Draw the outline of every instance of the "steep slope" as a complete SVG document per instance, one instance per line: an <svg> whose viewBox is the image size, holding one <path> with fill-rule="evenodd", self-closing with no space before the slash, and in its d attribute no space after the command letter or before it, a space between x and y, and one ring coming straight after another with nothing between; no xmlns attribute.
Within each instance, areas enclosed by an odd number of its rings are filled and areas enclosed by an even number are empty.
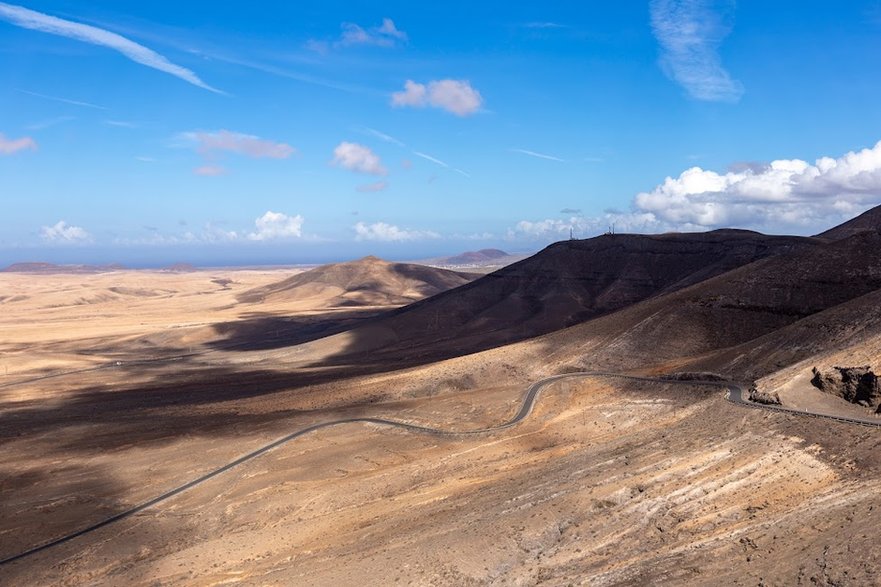
<svg viewBox="0 0 881 587"><path fill-rule="evenodd" d="M648 300L615 313L547 336L542 342L564 362L574 360L575 365L592 369L635 369L656 373L679 369L720 371L737 379L761 377L844 340L854 332L853 316L862 314L868 317L879 314L875 307L881 287L881 258L876 253L881 245L881 233L865 232L843 240L805 251L781 255L755 262L685 289Z"/></svg>
<svg viewBox="0 0 881 587"><path fill-rule="evenodd" d="M881 231L881 206L877 206L844 223L839 225L816 236L819 238L829 240L840 240L865 231Z"/></svg>
<svg viewBox="0 0 881 587"><path fill-rule="evenodd" d="M823 245L822 241L797 237L775 237L747 231L721 230L702 234L628 235L606 235L588 240L558 242L530 258L495 272L467 285L383 316L348 334L350 353L386 347L388 352L418 353L422 348L427 356L449 356L472 352L561 329L626 307L646 299L683 288L762 258L789 252L808 251Z"/></svg>
<svg viewBox="0 0 881 587"><path fill-rule="evenodd" d="M386 262L375 257L366 257L356 261L326 265L291 277L276 283L250 290L239 295L238 300L243 303L300 302L308 300L313 308L380 306L396 306L413 302L465 284L474 279L474 275L418 265Z"/></svg>

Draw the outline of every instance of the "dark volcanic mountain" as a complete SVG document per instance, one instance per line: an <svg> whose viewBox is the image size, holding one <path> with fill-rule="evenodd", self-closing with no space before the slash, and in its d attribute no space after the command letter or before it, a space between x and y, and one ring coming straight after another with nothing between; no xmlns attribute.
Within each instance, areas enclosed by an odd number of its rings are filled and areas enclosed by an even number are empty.
<svg viewBox="0 0 881 587"><path fill-rule="evenodd" d="M852 337L872 324L881 323L877 302L881 289L881 233L863 232L849 238L756 261L681 290L649 299L616 312L549 335L545 343L563 354L591 356L590 369L637 368L651 372L664 372L674 369L721 371L734 377L760 377Z"/></svg>
<svg viewBox="0 0 881 587"><path fill-rule="evenodd" d="M875 207L852 219L820 234L816 237L831 240L838 240L852 236L861 232L870 231L876 232L881 231L881 206Z"/></svg>
<svg viewBox="0 0 881 587"><path fill-rule="evenodd" d="M465 354L561 329L632 305L647 299L676 291L762 259L784 254L806 253L824 246L824 241L810 238L766 235L742 230L720 230L706 233L652 235L605 235L591 239L557 242L532 257L504 268L466 285L379 317L352 332L357 340L351 352L382 348L391 353L418 353L421 348L433 356Z"/></svg>

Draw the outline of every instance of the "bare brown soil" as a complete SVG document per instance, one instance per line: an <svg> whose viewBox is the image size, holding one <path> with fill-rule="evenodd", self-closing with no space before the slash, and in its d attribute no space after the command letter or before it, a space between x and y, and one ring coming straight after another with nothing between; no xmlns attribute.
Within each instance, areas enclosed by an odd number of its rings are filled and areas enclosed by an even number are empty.
<svg viewBox="0 0 881 587"><path fill-rule="evenodd" d="M358 423L324 430L285 446L137 516L0 569L0 583L16 585L144 584L243 585L413 584L598 585L676 584L869 585L878 572L879 438L874 430L737 408L712 388L586 380L551 385L526 423L507 432L468 439L443 439ZM3 303L3 364L10 369L0 389L0 555L6 556L92 523L199 475L293 430L324 420L370 415L462 430L498 423L515 412L528 382L567 369L591 367L638 370L645 356L615 342L614 327L584 326L578 338L568 331L476 354L404 368L356 354L347 363L336 359L355 343L347 334L301 343L291 342L306 321L355 320L342 309L263 305L259 319L289 323L274 345L266 329L229 326L253 320L254 306L235 302L240 292L280 281L270 271L163 274L132 272L83 276L0 276L5 294L27 298ZM117 361L124 364L28 382L29 378ZM134 363L139 356L175 359Z"/></svg>
<svg viewBox="0 0 881 587"><path fill-rule="evenodd" d="M553 246L539 255L452 291L397 310L395 306L470 279L453 273L395 267L374 259L294 275L272 271L109 272L89 274L0 274L0 559L87 526L198 477L284 435L324 421L374 416L452 430L476 430L505 421L518 410L528 384L556 373L591 370L652 374L705 371L755 383L794 409L865 417L865 410L812 388L805 380L815 366L881 364L881 237L865 219L812 240L724 230L705 235L615 236ZM360 422L325 428L291 442L132 517L0 568L2 585L351 585L376 584L449 585L872 585L881 571L877 515L881 512L881 432L873 428L735 406L716 387L587 377L549 385L529 419L512 429L470 437L438 437Z"/></svg>

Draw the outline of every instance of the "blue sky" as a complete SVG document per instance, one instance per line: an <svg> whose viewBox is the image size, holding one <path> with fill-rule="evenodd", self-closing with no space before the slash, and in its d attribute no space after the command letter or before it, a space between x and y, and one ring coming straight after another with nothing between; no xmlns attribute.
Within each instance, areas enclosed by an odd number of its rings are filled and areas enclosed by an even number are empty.
<svg viewBox="0 0 881 587"><path fill-rule="evenodd" d="M344 2L240 3L35 1L0 5L0 263L28 260L154 264L182 261L210 264L311 262L375 254L403 260L489 247L529 252L561 238L594 236L613 223L618 231L701 230L729 226L809 235L881 202L881 2L665 0L615 2L465 3Z"/></svg>

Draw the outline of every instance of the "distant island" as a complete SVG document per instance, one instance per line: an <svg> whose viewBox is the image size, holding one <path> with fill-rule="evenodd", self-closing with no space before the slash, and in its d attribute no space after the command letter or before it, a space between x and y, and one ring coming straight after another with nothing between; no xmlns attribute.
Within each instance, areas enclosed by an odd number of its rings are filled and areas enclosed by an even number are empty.
<svg viewBox="0 0 881 587"><path fill-rule="evenodd" d="M461 265L472 264L479 265L494 261L510 256L507 252L497 249L483 249L476 251L468 251L455 256L449 257L442 260L443 263L453 265Z"/></svg>

